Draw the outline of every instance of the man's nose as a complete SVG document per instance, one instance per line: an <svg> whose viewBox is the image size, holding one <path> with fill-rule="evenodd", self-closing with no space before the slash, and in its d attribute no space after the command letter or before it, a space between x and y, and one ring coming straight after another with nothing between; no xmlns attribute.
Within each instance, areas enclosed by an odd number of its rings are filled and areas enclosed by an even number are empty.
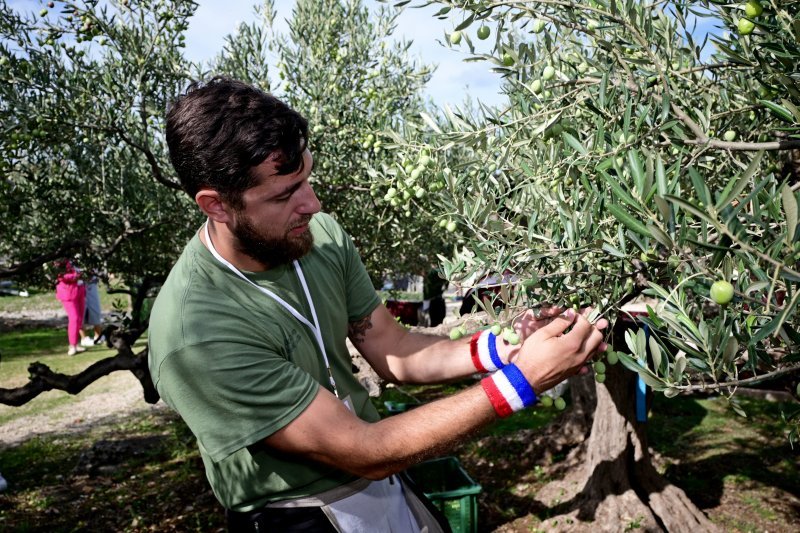
<svg viewBox="0 0 800 533"><path fill-rule="evenodd" d="M301 195L301 199L297 211L302 214L312 215L315 214L321 210L321 204L310 183L307 180L299 192Z"/></svg>

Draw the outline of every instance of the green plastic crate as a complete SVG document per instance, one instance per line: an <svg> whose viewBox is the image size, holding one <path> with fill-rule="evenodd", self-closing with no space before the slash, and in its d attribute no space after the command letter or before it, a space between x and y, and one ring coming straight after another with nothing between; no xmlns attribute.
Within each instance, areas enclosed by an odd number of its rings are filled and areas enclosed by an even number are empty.
<svg viewBox="0 0 800 533"><path fill-rule="evenodd" d="M444 457L427 461L411 467L408 472L410 477L432 502L438 508L442 511L451 527L453 533L477 533L477 496L481 491L481 486L472 480L455 457Z"/></svg>

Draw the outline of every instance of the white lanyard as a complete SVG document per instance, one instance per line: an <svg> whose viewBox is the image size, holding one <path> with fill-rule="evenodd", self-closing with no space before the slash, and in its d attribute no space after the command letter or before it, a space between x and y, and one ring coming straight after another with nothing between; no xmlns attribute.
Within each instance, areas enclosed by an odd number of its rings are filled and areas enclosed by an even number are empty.
<svg viewBox="0 0 800 533"><path fill-rule="evenodd" d="M208 229L208 220L204 226L206 244L209 250L216 259L245 281L252 285L266 295L272 298L302 323L309 327L313 332L321 353L328 372L329 381L333 389L335 396L339 398L338 392L324 345L318 320L311 295L300 265L297 259L293 261L294 267L304 291L311 313L314 322L313 324L298 311L287 302L270 290L255 283L248 278L233 265L218 253L212 243Z"/></svg>

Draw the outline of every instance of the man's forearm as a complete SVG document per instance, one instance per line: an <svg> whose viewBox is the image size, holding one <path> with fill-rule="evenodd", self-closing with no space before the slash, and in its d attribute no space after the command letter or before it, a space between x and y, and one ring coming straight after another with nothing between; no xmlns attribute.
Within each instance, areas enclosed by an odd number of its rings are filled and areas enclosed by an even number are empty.
<svg viewBox="0 0 800 533"><path fill-rule="evenodd" d="M482 370L472 359L469 336L455 341L447 338L412 332L400 326L384 306L378 306L369 317L350 323L348 336L359 351L381 377L388 381L396 383L437 383L461 378ZM518 348L498 339L491 346L499 360L505 363L509 361Z"/></svg>
<svg viewBox="0 0 800 533"><path fill-rule="evenodd" d="M336 432L305 434L303 440L296 440L304 449L291 451L304 453L312 459L370 479L381 479L428 458L444 453L497 418L494 409L480 385L476 385L454 395L426 404L404 413L373 423L366 422L351 416L347 417L340 412L329 412L325 422L338 419ZM281 442L276 440L277 435L267 439L268 444L281 448Z"/></svg>
<svg viewBox="0 0 800 533"><path fill-rule="evenodd" d="M465 337L455 341L448 338L411 332L407 332L405 336L386 356L386 361L394 381L401 383L435 383L454 380L468 376L478 371L471 358L470 343L470 337ZM508 348L499 340L498 349L505 352Z"/></svg>
<svg viewBox="0 0 800 533"><path fill-rule="evenodd" d="M267 439L267 444L279 450L307 457L365 477L377 479L398 471L414 463L450 448L457 442L478 430L499 416L507 416L536 402L537 395L579 371L602 344L602 334L599 329L607 326L606 321L595 327L581 316L568 312L540 328L524 342L515 355L513 364L504 365L477 385L456 394L382 421L371 423L354 416L332 393L322 387L310 405L293 421ZM395 374L407 380L440 380L470 373L472 361L469 352L469 340L457 341L423 337L406 332L390 337L394 347L391 358L398 369L412 368L416 371ZM424 357L433 370L426 373L415 369L427 366L417 363L416 357Z"/></svg>

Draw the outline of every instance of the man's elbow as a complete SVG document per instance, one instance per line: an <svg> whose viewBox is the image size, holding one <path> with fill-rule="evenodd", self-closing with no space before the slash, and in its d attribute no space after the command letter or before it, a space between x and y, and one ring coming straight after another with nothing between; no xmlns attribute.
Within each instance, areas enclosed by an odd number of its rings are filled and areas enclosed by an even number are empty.
<svg viewBox="0 0 800 533"><path fill-rule="evenodd" d="M382 480L405 469L409 464L409 458L399 449L392 446L386 447L382 446L379 437L364 435L358 439L359 445L352 452L333 460L331 464L360 477L371 480ZM373 448L369 451L365 451L363 447L371 442ZM374 424L370 427L375 428Z"/></svg>
<svg viewBox="0 0 800 533"><path fill-rule="evenodd" d="M391 384L400 385L405 383L404 379L403 379L401 374L398 373L396 369L393 369L389 367L381 368L377 368L373 367L373 368L380 379Z"/></svg>
<svg viewBox="0 0 800 533"><path fill-rule="evenodd" d="M360 477L374 481L382 480L394 474L401 472L404 468L403 466L396 463L389 464L382 464L364 465L358 468L357 471L351 472Z"/></svg>

